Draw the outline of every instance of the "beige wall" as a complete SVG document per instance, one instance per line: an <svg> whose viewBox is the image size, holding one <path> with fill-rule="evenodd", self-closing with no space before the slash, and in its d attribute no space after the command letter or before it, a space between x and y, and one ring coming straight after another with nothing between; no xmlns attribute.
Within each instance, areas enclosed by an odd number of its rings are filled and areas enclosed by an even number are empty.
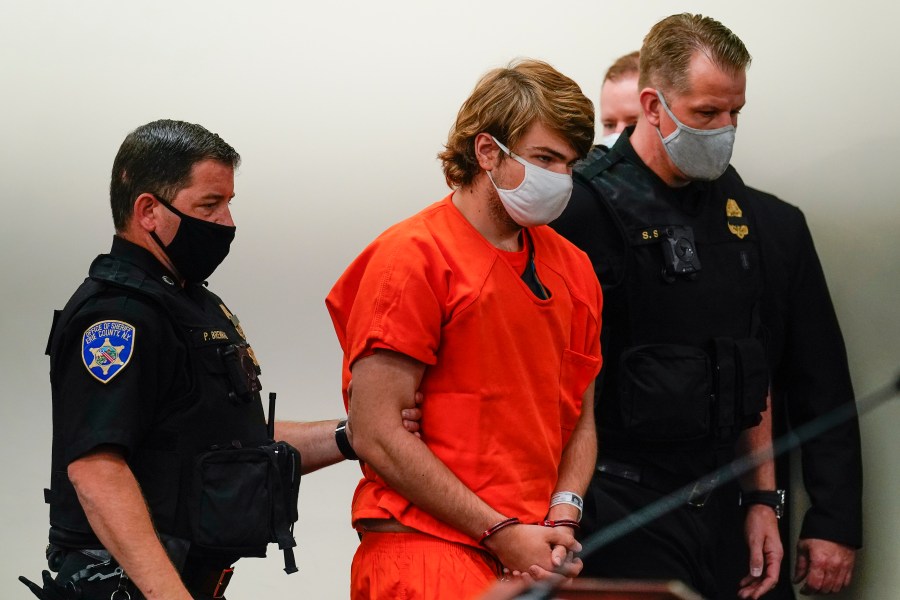
<svg viewBox="0 0 900 600"><path fill-rule="evenodd" d="M47 525L41 490L48 482L50 434L47 361L43 354L52 309L61 307L82 277L92 256L107 249L112 231L106 199L109 169L118 144L133 127L162 116L199 122L222 135L244 155L233 212L239 228L232 255L211 283L239 314L263 364L265 389L279 392L281 418L316 419L339 415L339 351L322 301L330 286L361 248L382 229L447 193L435 157L459 106L483 71L519 55L546 59L579 82L596 99L603 70L616 56L639 47L642 36L658 18L684 9L713 15L740 35L754 55L734 161L746 180L804 208L813 229L847 338L856 388L861 395L881 385L897 369L900 204L897 200L900 84L894 74L900 50L895 29L900 13L895 3L865 0L852 4L763 0L743 3L650 1L641 3L501 1L407 2L234 2L1 2L0 11L0 201L5 212L0 222L0 350L3 387L0 420L5 481L0 491L0 597L26 597L13 575L39 575ZM346 464L309 476L302 485L298 533L300 574L286 578L275 549L268 560L242 560L233 584L233 598L346 598L349 566L356 539L348 524L349 502L359 471ZM856 587L844 598L887 598L900 588L900 479L898 473L900 406L896 402L863 417L866 470L866 543Z"/></svg>

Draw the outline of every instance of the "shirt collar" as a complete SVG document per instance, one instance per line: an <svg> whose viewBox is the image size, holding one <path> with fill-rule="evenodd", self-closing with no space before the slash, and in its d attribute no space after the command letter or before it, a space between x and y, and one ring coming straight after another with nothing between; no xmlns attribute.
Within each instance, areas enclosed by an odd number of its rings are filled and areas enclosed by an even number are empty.
<svg viewBox="0 0 900 600"><path fill-rule="evenodd" d="M145 248L117 235L113 239L110 255L134 265L149 274L152 278L160 280L169 285L177 286L178 277L162 264L158 258Z"/></svg>

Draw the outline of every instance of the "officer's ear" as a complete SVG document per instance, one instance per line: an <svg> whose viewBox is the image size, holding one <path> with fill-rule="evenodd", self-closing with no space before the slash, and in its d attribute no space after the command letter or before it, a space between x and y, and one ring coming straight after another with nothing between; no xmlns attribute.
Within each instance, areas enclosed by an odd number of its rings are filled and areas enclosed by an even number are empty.
<svg viewBox="0 0 900 600"><path fill-rule="evenodd" d="M149 193L142 193L136 199L134 203L132 220L135 225L146 231L155 231L158 226L157 205L158 201L154 195Z"/></svg>
<svg viewBox="0 0 900 600"><path fill-rule="evenodd" d="M501 151L490 134L482 132L476 135L474 142L474 151L480 167L483 171L490 171L497 167Z"/></svg>
<svg viewBox="0 0 900 600"><path fill-rule="evenodd" d="M639 92L639 100L643 114L649 125L655 128L659 128L660 124L660 114L662 107L656 89L651 87L646 87Z"/></svg>

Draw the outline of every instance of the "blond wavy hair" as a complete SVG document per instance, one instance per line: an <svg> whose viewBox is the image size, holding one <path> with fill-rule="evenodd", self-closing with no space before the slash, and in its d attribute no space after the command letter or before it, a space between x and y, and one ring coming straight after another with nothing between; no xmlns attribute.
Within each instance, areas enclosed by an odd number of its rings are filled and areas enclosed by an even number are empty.
<svg viewBox="0 0 900 600"><path fill-rule="evenodd" d="M450 131L445 150L438 154L447 183L452 189L469 185L481 170L475 154L475 137L480 133L487 133L513 148L532 123L539 122L568 141L579 157L585 156L590 149L594 138L594 106L574 81L560 73L547 63L535 60L520 60L510 63L507 67L491 70L480 79L469 98L464 102Z"/></svg>

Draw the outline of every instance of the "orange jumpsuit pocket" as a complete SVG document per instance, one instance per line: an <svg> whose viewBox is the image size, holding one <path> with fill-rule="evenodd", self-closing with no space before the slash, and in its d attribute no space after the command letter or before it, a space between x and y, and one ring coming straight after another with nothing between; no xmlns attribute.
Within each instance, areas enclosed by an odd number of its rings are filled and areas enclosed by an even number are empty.
<svg viewBox="0 0 900 600"><path fill-rule="evenodd" d="M585 355L566 349L562 357L560 373L560 424L563 429L570 431L574 429L580 417L584 392L596 376L601 362L599 358Z"/></svg>

